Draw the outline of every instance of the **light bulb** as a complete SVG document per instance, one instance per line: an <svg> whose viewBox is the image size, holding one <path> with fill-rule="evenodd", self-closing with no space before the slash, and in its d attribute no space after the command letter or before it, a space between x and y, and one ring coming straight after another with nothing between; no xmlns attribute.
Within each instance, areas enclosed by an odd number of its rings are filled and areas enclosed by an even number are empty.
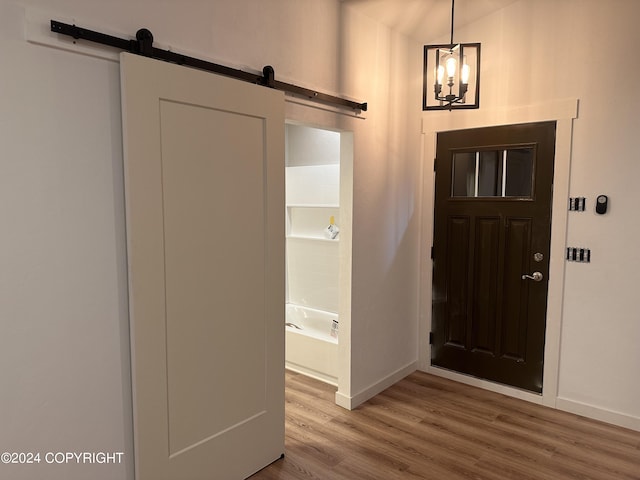
<svg viewBox="0 0 640 480"><path fill-rule="evenodd" d="M465 85L469 84L470 73L470 69L469 65L465 63L465 64L462 65L461 72L461 83Z"/></svg>
<svg viewBox="0 0 640 480"><path fill-rule="evenodd" d="M443 81L444 73L445 70L443 66L441 65L439 66L438 67L436 73L436 78L437 78L436 82L438 85L442 85Z"/></svg>
<svg viewBox="0 0 640 480"><path fill-rule="evenodd" d="M450 78L454 77L456 72L457 67L457 63L455 57L451 56L449 57L448 57L445 63L447 72L447 76Z"/></svg>

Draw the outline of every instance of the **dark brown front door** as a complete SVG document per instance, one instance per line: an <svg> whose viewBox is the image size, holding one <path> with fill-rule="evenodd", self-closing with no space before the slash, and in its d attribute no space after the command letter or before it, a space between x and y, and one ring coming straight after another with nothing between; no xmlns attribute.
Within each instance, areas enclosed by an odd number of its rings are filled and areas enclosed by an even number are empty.
<svg viewBox="0 0 640 480"><path fill-rule="evenodd" d="M542 393L543 358L549 263L552 185L555 142L555 122L546 122L445 132L437 135L433 278L432 365L535 392Z"/></svg>

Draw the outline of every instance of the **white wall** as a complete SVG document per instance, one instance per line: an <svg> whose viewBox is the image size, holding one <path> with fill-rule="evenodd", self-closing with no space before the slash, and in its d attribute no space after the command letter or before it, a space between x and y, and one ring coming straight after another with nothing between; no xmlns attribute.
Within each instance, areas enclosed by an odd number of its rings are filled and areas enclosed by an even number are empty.
<svg viewBox="0 0 640 480"><path fill-rule="evenodd" d="M148 0L0 0L0 57L3 61L0 79L0 221L0 312L1 410L0 451L124 451L126 461L121 465L0 466L0 476L14 480L42 478L71 480L88 478L116 480L133 478L126 276L118 63L26 43L24 33L24 7L35 7L52 13L52 18L130 37L140 27L150 28L158 43L234 66L244 66L258 71L266 64L274 65L277 78L370 102L366 120L291 103L286 106L289 119L354 132L353 259L352 332L341 332L341 339L352 338L352 349L343 353L350 374L341 379L340 394L349 406L374 393L416 362L419 194L419 111L407 118L409 101L420 103L419 89L411 88L409 40L343 7L335 0L262 0L157 2Z"/></svg>
<svg viewBox="0 0 640 480"><path fill-rule="evenodd" d="M479 112L454 112L450 115L461 120L505 108L530 106L572 98L579 98L579 114L573 125L570 183L569 195L587 197L587 212L568 214L567 245L590 247L592 251L591 264L566 263L565 272L557 406L640 429L640 385L637 381L637 371L640 364L640 316L637 312L637 283L640 259L636 238L640 233L640 218L635 207L639 200L636 185L640 172L640 163L636 161L636 128L640 102L637 80L640 69L640 57L634 54L632 46L640 43L636 20L640 15L640 3L633 0L562 0L522 0L455 33L461 42L482 41L482 70L481 107ZM610 210L604 217L593 213L597 194L609 194ZM423 116L426 125L433 119L427 111ZM442 125L429 125L427 129L438 130Z"/></svg>
<svg viewBox="0 0 640 480"><path fill-rule="evenodd" d="M337 314L339 310L339 246L340 236L329 238L325 232L333 216L335 225L341 226L339 205L340 173L339 163L329 165L319 165L286 167L285 174L287 210L286 214L287 228L286 250L287 302ZM339 157L339 146L340 138L337 133L332 142Z"/></svg>
<svg viewBox="0 0 640 480"><path fill-rule="evenodd" d="M285 132L286 138L285 146L286 146L286 167L302 166L325 165L336 165L340 163L340 133L335 131L321 129L301 125L287 124Z"/></svg>
<svg viewBox="0 0 640 480"><path fill-rule="evenodd" d="M286 183L286 203L289 205L329 205L338 206L340 202L339 196L340 188L340 164L333 164L331 165L319 165L286 167L285 173Z"/></svg>
<svg viewBox="0 0 640 480"><path fill-rule="evenodd" d="M417 357L417 331L419 264L418 242L420 219L420 112L409 107L421 104L420 79L412 74L421 61L411 56L413 42L347 9L344 13L343 28L345 52L341 62L346 91L362 91L370 106L366 121L351 122L354 133L353 200L353 261L351 343L351 389L349 393L354 405L377 392L379 388L415 369Z"/></svg>
<svg viewBox="0 0 640 480"><path fill-rule="evenodd" d="M0 465L0 477L14 479L59 478L113 479L131 477L131 400L129 370L126 267L123 204L118 64L29 45L23 38L23 11L9 2L0 3L0 56L5 62L0 79L0 216L3 232L0 236L0 355L2 392L0 396L0 450L42 453L40 465ZM114 465L45 465L45 452L128 452L125 463Z"/></svg>

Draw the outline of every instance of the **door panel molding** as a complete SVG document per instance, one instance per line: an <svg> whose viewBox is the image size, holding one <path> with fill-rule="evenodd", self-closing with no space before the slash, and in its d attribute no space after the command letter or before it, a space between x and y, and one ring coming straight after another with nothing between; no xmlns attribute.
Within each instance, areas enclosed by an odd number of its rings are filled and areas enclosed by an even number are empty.
<svg viewBox="0 0 640 480"><path fill-rule="evenodd" d="M446 304L446 315L450 320L446 332L446 345L465 347L467 335L467 325L466 321L468 300L468 284L467 271L468 251L467 246L470 234L470 219L466 216L461 217L453 217L449 219L448 231L451 238L456 238L451 243L452 254L448 261L447 267L449 282L446 289L450 292L449 300Z"/></svg>
<svg viewBox="0 0 640 480"><path fill-rule="evenodd" d="M504 282L502 289L504 296L502 306L503 316L514 315L510 318L525 319L524 324L517 323L511 330L506 322L502 322L501 327L502 328L500 356L522 362L526 361L526 332L526 313L522 307L528 303L529 288L525 288L527 284L523 282L516 286L512 283ZM528 253L531 249L531 220L519 218L506 218L507 225L505 243L505 249L509 257L522 259L519 264L514 263L505 268L505 276L511 277L515 276L519 277L528 269L529 259Z"/></svg>
<svg viewBox="0 0 640 480"><path fill-rule="evenodd" d="M473 309L471 317L473 322L469 331L469 346L472 351L489 355L497 354L495 338L497 315L495 305L486 305L478 299L485 298L496 298L500 295L498 277L498 267L500 247L500 235L499 230L500 218L496 216L486 217L482 216L476 219L475 229L476 230L474 252L481 249L488 250L489 255L476 255L473 270Z"/></svg>

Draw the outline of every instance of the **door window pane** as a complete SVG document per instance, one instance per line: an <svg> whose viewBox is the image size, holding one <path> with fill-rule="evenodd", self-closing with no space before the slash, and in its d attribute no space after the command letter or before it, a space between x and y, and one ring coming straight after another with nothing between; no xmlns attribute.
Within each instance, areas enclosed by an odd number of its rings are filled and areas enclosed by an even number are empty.
<svg viewBox="0 0 640 480"><path fill-rule="evenodd" d="M466 152L464 153L455 153L453 157L453 177L452 181L453 187L453 196L471 197L475 196L475 182L476 160L476 152Z"/></svg>
<svg viewBox="0 0 640 480"><path fill-rule="evenodd" d="M485 151L479 153L478 176L478 187L476 196L483 197L501 196L501 179L502 171L498 151Z"/></svg>
<svg viewBox="0 0 640 480"><path fill-rule="evenodd" d="M519 148L473 152L457 152L453 154L452 183L452 197L504 197L531 198L532 194L533 162L533 147Z"/></svg>
<svg viewBox="0 0 640 480"><path fill-rule="evenodd" d="M510 197L532 197L533 161L533 148L522 148L520 149L511 149L506 151L506 163L507 171L505 188L505 192L503 196Z"/></svg>

